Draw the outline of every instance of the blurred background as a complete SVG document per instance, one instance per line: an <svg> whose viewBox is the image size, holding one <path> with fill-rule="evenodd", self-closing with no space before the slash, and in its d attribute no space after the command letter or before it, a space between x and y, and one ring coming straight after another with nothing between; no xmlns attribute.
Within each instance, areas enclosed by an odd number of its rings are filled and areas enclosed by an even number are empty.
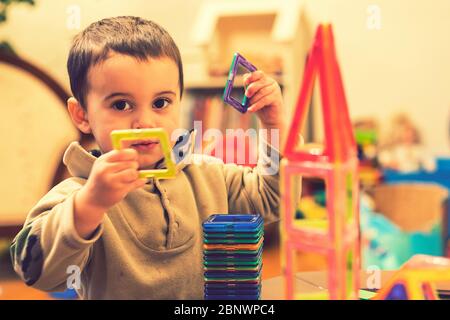
<svg viewBox="0 0 450 320"><path fill-rule="evenodd" d="M182 103L182 122L184 127L191 128L195 120L203 120L203 128L249 128L259 126L252 116L240 114L222 102L222 95L233 53L239 52L256 66L273 76L281 85L289 120L295 107L306 59L317 25L322 22L332 22L336 48L358 147L362 193L361 206L361 226L363 237L363 266L376 265L383 269L396 269L414 253L448 254L448 218L447 191L450 186L450 147L449 143L450 69L450 0L392 0L208 0L124 1L102 0L0 0L0 145L1 155L0 162L0 299L38 299L75 297L69 293L65 296L50 295L27 288L16 277L10 266L8 247L33 205L54 185L68 175L61 163L62 154L71 141L78 140L87 148L94 145L90 137L81 135L72 124L65 107L65 101L71 95L66 68L66 61L72 38L89 24L103 18L122 15L136 15L158 22L172 35L182 54L185 77L185 92ZM324 216L323 182L315 179L304 179L303 201L297 211L299 217ZM322 142L323 136L320 97L317 86L304 133L306 142ZM276 239L267 243L276 249L266 251L264 274L266 278L280 274ZM321 263L311 258L308 263L313 268ZM241 92L243 87L238 78L235 91Z"/></svg>

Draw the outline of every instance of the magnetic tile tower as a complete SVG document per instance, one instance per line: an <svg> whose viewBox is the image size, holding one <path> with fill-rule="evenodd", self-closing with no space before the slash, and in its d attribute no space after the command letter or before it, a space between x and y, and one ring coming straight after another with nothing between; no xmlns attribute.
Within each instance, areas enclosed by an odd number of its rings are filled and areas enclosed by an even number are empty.
<svg viewBox="0 0 450 320"><path fill-rule="evenodd" d="M357 150L350 120L341 76L336 56L332 27L329 23L318 27L305 69L303 81L284 151L284 157L281 163L281 192L282 196L281 215L282 264L285 284L286 299L357 299L359 290L360 248L359 239L358 180L357 173L358 167ZM295 256L298 250L324 255L327 263L327 289L316 294L295 292L294 279ZM300 199L301 176L320 178L325 180L327 219L295 219L296 202ZM317 76L320 82L324 135L324 145L299 145L300 133L305 122L315 82Z"/></svg>

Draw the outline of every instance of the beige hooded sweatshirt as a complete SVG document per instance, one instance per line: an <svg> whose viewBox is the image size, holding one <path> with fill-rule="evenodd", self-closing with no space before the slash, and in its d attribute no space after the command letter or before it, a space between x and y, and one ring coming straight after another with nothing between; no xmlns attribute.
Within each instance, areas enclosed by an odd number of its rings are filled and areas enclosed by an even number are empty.
<svg viewBox="0 0 450 320"><path fill-rule="evenodd" d="M108 210L100 226L89 240L81 238L74 227L74 196L86 182L96 157L84 150L77 142L72 142L66 151L63 160L73 177L65 180L49 191L29 213L23 228L13 241L10 250L15 270L28 285L47 291L62 291L70 287L79 287L78 293L82 299L203 299L203 275L202 222L212 214L241 213L262 214L266 224L278 221L279 194L278 151L263 142L260 146L258 165L253 169L232 164L226 164L215 158L192 154L193 143L189 144L182 161L177 162L177 178L160 180L153 179L142 188L131 192L120 202ZM267 174L269 167L276 169L276 174Z"/></svg>

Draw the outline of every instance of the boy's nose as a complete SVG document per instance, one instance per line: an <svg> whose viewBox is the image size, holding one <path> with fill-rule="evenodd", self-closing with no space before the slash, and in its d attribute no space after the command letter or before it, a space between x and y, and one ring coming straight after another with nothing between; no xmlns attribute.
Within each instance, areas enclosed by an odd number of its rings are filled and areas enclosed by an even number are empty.
<svg viewBox="0 0 450 320"><path fill-rule="evenodd" d="M132 125L132 129L137 129L154 128L156 127L155 118L156 117L152 116L151 111L143 111L136 115L136 117L133 121Z"/></svg>

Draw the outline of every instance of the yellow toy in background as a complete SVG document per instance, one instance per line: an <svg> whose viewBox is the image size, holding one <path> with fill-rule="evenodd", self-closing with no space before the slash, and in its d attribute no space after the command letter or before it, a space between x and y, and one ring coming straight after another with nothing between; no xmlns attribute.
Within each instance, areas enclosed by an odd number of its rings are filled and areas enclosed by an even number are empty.
<svg viewBox="0 0 450 320"><path fill-rule="evenodd" d="M139 129L117 130L113 130L111 133L112 144L114 149L118 150L123 148L122 143L124 141L142 140L154 138L159 139L161 148L165 159L166 169L161 169L139 170L139 178L148 178L167 179L174 178L176 173L175 168L175 164L172 158L172 154L170 146L168 134L161 128L152 128L150 129Z"/></svg>
<svg viewBox="0 0 450 320"><path fill-rule="evenodd" d="M303 216L307 219L312 220L310 219L318 220L327 219L327 211L325 207L320 205L315 201L313 197L304 197L300 202L298 209Z"/></svg>
<svg viewBox="0 0 450 320"><path fill-rule="evenodd" d="M436 288L436 283L443 283L450 284L450 259L442 257L438 257L426 255L415 255L398 270L385 286L382 287L379 291L372 299L375 300L440 300Z"/></svg>

